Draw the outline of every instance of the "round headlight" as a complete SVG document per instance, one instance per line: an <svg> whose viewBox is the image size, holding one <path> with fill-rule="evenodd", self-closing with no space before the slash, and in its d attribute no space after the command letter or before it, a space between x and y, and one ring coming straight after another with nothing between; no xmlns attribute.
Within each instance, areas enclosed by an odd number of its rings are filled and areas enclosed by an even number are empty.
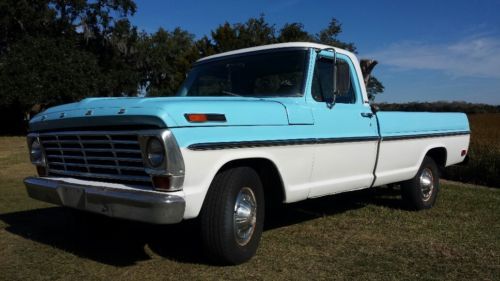
<svg viewBox="0 0 500 281"><path fill-rule="evenodd" d="M31 147L30 154L32 162L41 162L43 157L41 146L39 141L37 140L39 139L35 139L31 144Z"/></svg>
<svg viewBox="0 0 500 281"><path fill-rule="evenodd" d="M164 148L161 142L158 138L152 138L148 141L147 148L147 158L149 163L148 164L153 167L158 167L163 164L165 157L165 153Z"/></svg>

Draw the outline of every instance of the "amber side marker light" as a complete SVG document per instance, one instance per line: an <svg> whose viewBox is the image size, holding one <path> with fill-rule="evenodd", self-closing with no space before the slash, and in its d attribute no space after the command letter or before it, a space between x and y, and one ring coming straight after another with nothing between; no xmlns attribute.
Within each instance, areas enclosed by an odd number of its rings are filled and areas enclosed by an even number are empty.
<svg viewBox="0 0 500 281"><path fill-rule="evenodd" d="M213 122L227 122L226 118L224 114L216 114L196 113L188 113L190 114L185 114L185 117L187 121L192 123Z"/></svg>
<svg viewBox="0 0 500 281"><path fill-rule="evenodd" d="M192 122L207 122L208 120L206 114L186 114L185 116L187 120L187 121Z"/></svg>

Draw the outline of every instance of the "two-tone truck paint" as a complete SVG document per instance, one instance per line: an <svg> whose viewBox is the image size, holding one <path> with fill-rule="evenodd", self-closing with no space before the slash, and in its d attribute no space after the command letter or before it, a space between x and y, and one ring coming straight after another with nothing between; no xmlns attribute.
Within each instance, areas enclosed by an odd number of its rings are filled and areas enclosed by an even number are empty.
<svg viewBox="0 0 500 281"><path fill-rule="evenodd" d="M352 53L334 47L311 43L285 43L244 49L207 57L196 62L176 97L142 98L91 98L75 103L53 107L31 119L28 141L32 163L37 166L38 176L24 179L29 195L36 199L115 217L160 224L173 223L199 217L204 245L208 256L218 261L233 264L244 262L254 255L261 236L266 206L299 201L315 197L401 182L402 196L410 208L419 210L433 207L439 190L439 168L463 162L469 145L469 125L464 113L428 113L378 112L370 106L358 60Z"/></svg>

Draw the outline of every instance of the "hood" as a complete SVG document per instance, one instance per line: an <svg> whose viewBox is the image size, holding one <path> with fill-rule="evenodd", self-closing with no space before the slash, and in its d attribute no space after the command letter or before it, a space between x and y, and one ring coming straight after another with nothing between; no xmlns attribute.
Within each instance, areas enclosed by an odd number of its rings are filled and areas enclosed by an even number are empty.
<svg viewBox="0 0 500 281"><path fill-rule="evenodd" d="M67 104L50 108L34 117L30 122L30 131L34 131L105 126L147 126L160 128L171 127L218 126L248 126L301 124L311 122L312 118L311 112L306 112L298 106L292 104L286 105L282 102L275 100L251 98L219 97L160 97L158 98L88 98L76 103ZM184 116L189 113L224 114L227 121L223 123L219 122L189 123Z"/></svg>

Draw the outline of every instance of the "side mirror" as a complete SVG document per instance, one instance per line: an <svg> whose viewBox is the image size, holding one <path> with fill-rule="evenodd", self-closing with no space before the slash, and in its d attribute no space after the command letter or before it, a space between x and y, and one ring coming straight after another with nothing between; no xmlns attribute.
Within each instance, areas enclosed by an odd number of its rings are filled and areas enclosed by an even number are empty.
<svg viewBox="0 0 500 281"><path fill-rule="evenodd" d="M316 50L319 55L321 51L333 51L333 68L332 79L333 83L331 92L325 93L323 98L327 105L330 109L334 106L337 96L341 96L346 95L349 93L351 85L350 70L349 64L347 62L337 59L337 53L334 48L328 47L329 48L320 49Z"/></svg>

